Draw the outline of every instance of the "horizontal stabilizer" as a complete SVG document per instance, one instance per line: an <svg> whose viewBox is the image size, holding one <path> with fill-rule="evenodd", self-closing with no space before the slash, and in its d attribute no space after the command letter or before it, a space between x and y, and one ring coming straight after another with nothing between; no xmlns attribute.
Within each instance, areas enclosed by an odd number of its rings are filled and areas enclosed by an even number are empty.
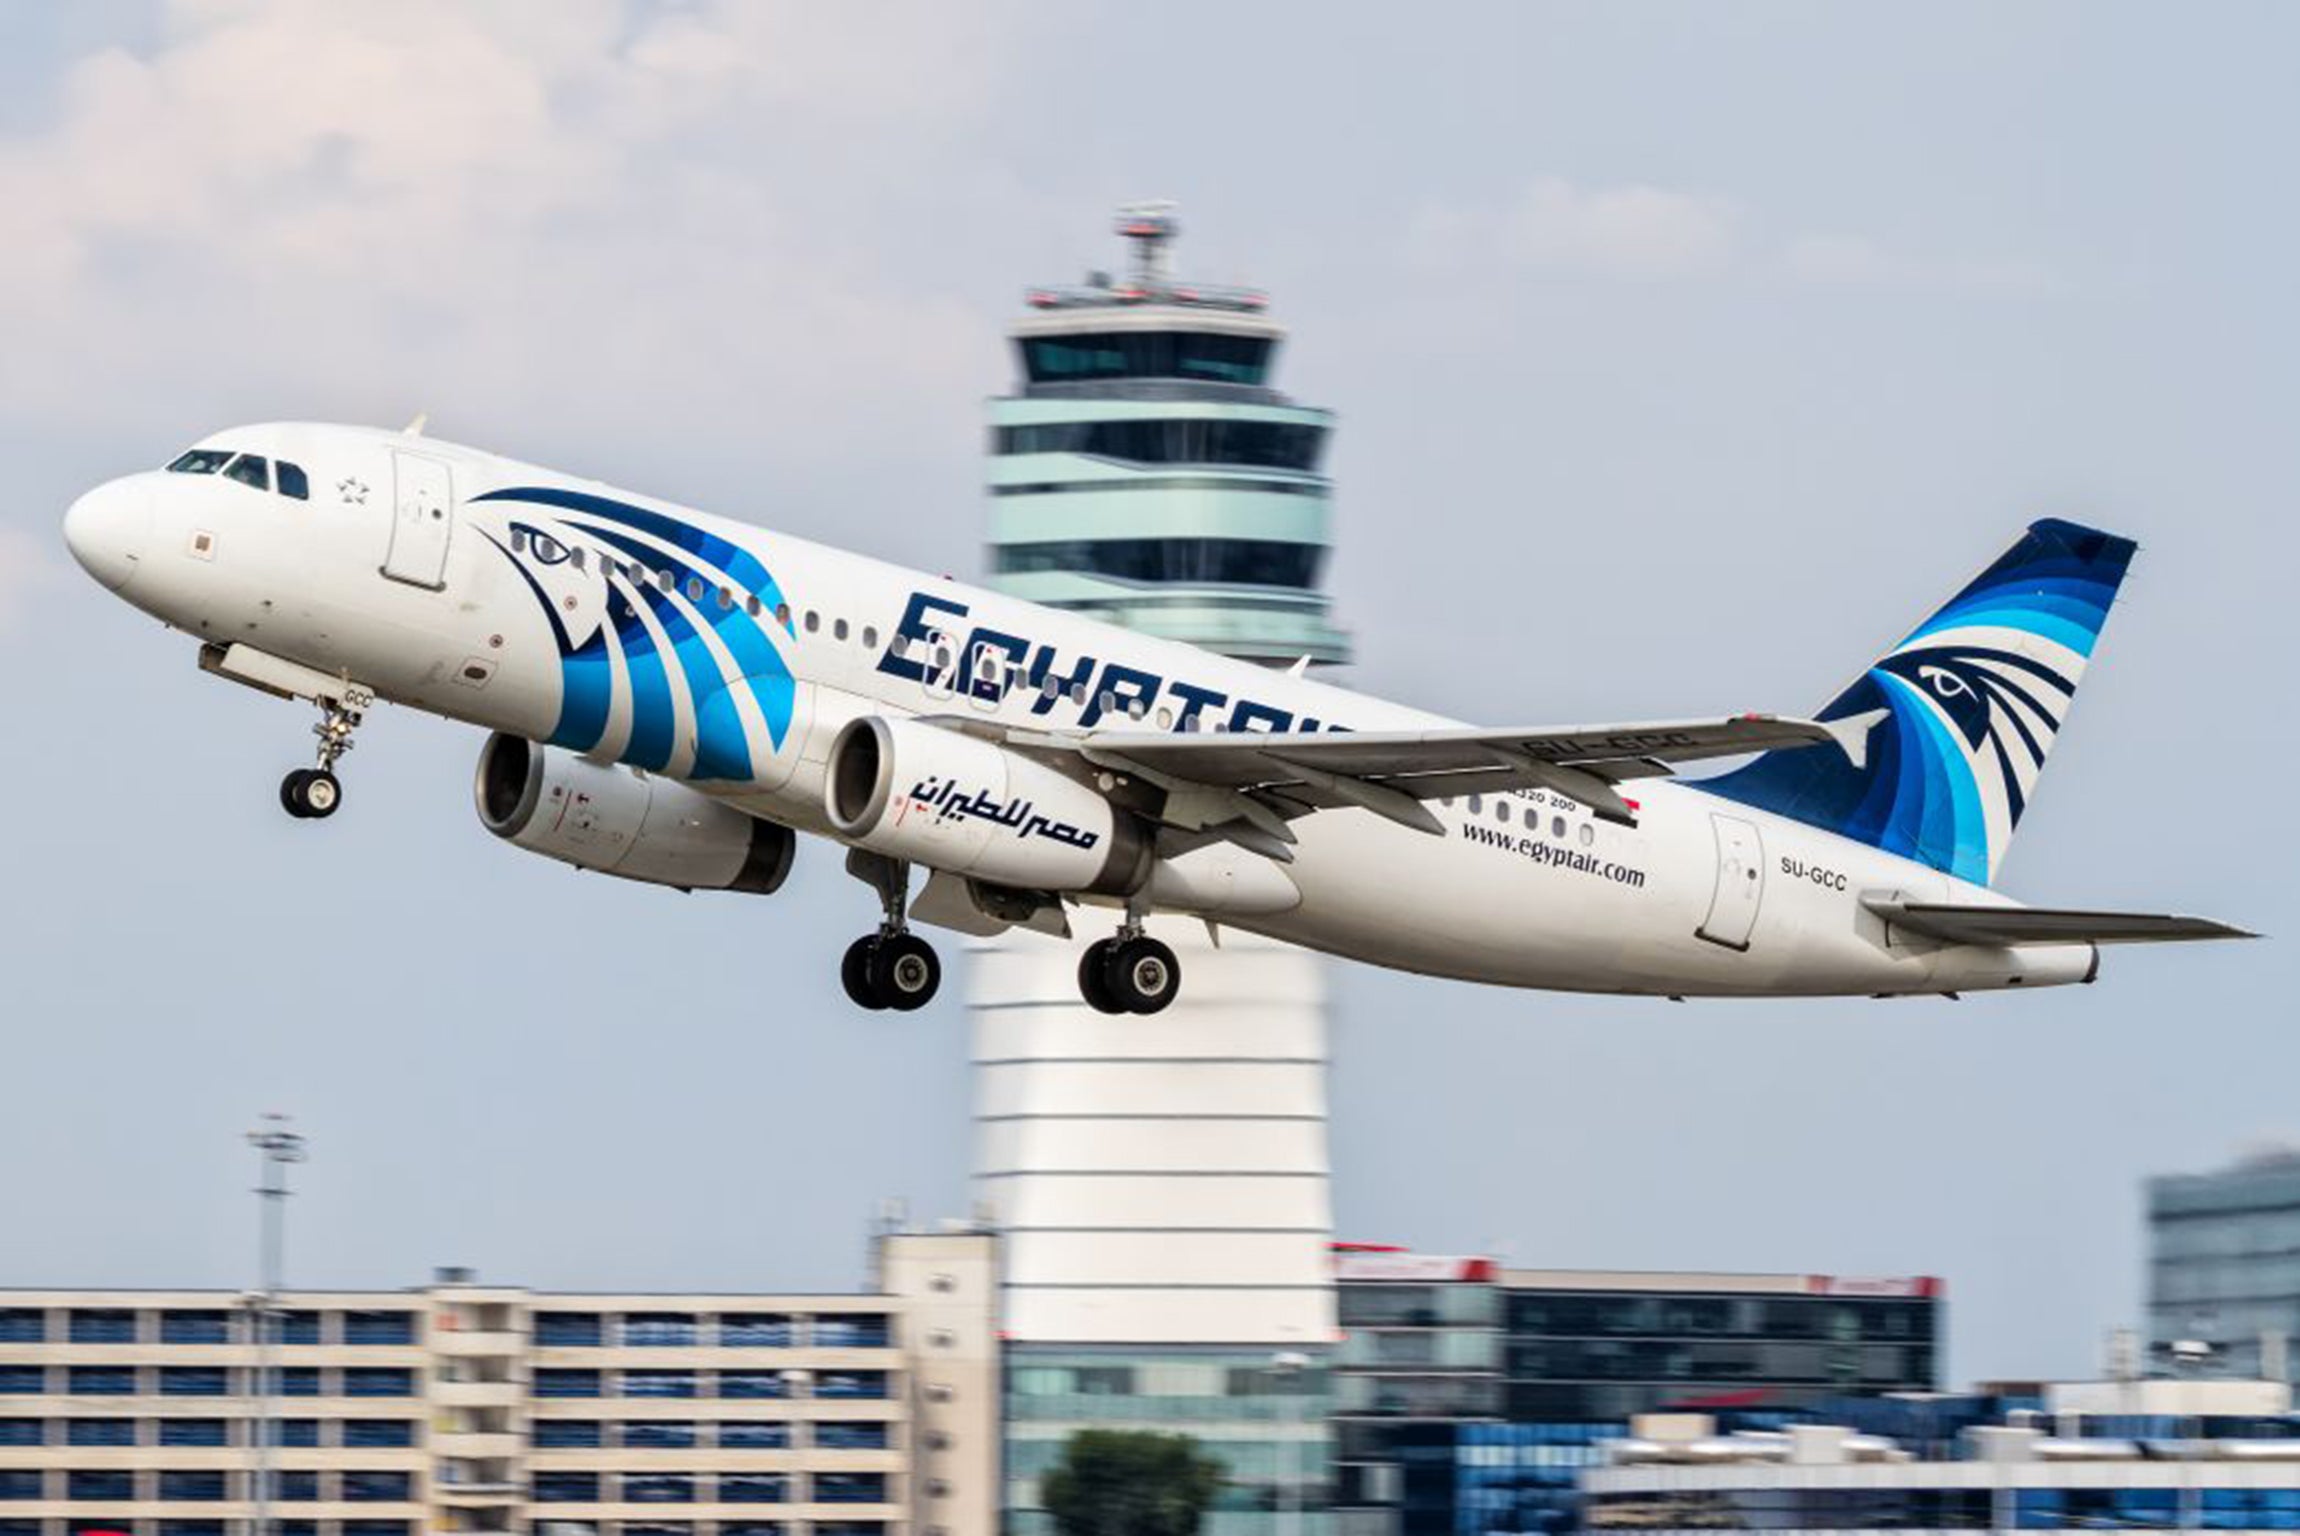
<svg viewBox="0 0 2300 1536"><path fill-rule="evenodd" d="M1891 924L1948 943L2004 947L2080 943L2106 944L2252 938L2260 936L2213 919L2178 915L1946 904L1907 903L1885 899L1868 899L1863 906Z"/></svg>

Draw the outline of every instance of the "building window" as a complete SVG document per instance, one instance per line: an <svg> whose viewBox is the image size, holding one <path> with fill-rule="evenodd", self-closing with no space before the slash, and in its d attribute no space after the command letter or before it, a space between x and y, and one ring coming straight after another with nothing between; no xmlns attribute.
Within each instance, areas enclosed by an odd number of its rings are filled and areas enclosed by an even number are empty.
<svg viewBox="0 0 2300 1536"><path fill-rule="evenodd" d="M717 1478L718 1501L725 1503L786 1502L789 1496L789 1477L779 1473L737 1473L721 1472Z"/></svg>
<svg viewBox="0 0 2300 1536"><path fill-rule="evenodd" d="M76 1344L137 1343L135 1312L125 1309L75 1309L69 1315L69 1340Z"/></svg>
<svg viewBox="0 0 2300 1536"><path fill-rule="evenodd" d="M320 1370L310 1367L287 1367L276 1371L273 1386L275 1397L321 1397Z"/></svg>
<svg viewBox="0 0 2300 1536"><path fill-rule="evenodd" d="M408 1345L415 1341L414 1313L405 1311L378 1311L356 1310L344 1314L344 1343L348 1345Z"/></svg>
<svg viewBox="0 0 2300 1536"><path fill-rule="evenodd" d="M884 1536L885 1526L883 1522L873 1521L816 1521L809 1527L814 1536Z"/></svg>
<svg viewBox="0 0 2300 1536"><path fill-rule="evenodd" d="M158 1424L158 1445L165 1447L215 1447L229 1444L229 1422L221 1419L161 1419Z"/></svg>
<svg viewBox="0 0 2300 1536"><path fill-rule="evenodd" d="M533 1475L532 1497L538 1502L565 1502L594 1503L598 1501L598 1476L595 1472L541 1471Z"/></svg>
<svg viewBox="0 0 2300 1536"><path fill-rule="evenodd" d="M627 1448L691 1448L697 1444L696 1424L689 1421L632 1421L621 1424L620 1443Z"/></svg>
<svg viewBox="0 0 2300 1536"><path fill-rule="evenodd" d="M133 1473L125 1470L72 1470L67 1473L67 1498L76 1501L130 1501L134 1498Z"/></svg>
<svg viewBox="0 0 2300 1536"><path fill-rule="evenodd" d="M891 1339L888 1320L884 1315L819 1316L814 1320L812 1342L816 1347L871 1348L887 1348Z"/></svg>
<svg viewBox="0 0 2300 1536"><path fill-rule="evenodd" d="M623 1473L620 1479L620 1494L626 1502L658 1502L693 1503L693 1476L683 1473Z"/></svg>
<svg viewBox="0 0 2300 1536"><path fill-rule="evenodd" d="M158 1495L161 1500L184 1501L221 1501L227 1497L225 1472L212 1470L163 1470L158 1475Z"/></svg>
<svg viewBox="0 0 2300 1536"><path fill-rule="evenodd" d="M343 1472L340 1477L341 1499L348 1502L402 1502L411 1498L411 1474L401 1471L362 1470Z"/></svg>
<svg viewBox="0 0 2300 1536"><path fill-rule="evenodd" d="M721 1371L719 1375L719 1395L723 1398L746 1399L781 1398L788 1395L788 1386L781 1373L773 1371Z"/></svg>
<svg viewBox="0 0 2300 1536"><path fill-rule="evenodd" d="M46 1338L46 1316L40 1309L24 1308L0 1308L0 1342L42 1343Z"/></svg>
<svg viewBox="0 0 2300 1536"><path fill-rule="evenodd" d="M34 1366L0 1365L0 1396L38 1395L45 1393L45 1373L43 1367Z"/></svg>
<svg viewBox="0 0 2300 1536"><path fill-rule="evenodd" d="M345 1448L404 1448L415 1444L415 1422L407 1419L346 1419L342 1424L341 1443Z"/></svg>
<svg viewBox="0 0 2300 1536"><path fill-rule="evenodd" d="M695 1372L682 1371L624 1371L621 1377L622 1395L628 1398L691 1398L697 1395Z"/></svg>
<svg viewBox="0 0 2300 1536"><path fill-rule="evenodd" d="M825 1421L813 1425L812 1437L815 1447L823 1449L886 1449L889 1443L889 1425L879 1422L845 1422Z"/></svg>
<svg viewBox="0 0 2300 1536"><path fill-rule="evenodd" d="M672 1313L647 1313L626 1315L621 1328L621 1343L627 1347L687 1347L698 1343L696 1320L692 1315Z"/></svg>
<svg viewBox="0 0 2300 1536"><path fill-rule="evenodd" d="M1184 331L1124 331L1023 337L1019 341L1026 376L1031 383L1070 383L1119 378L1181 378L1249 386L1263 384L1274 344L1272 337Z"/></svg>
<svg viewBox="0 0 2300 1536"><path fill-rule="evenodd" d="M414 1386L413 1371L402 1368L346 1368L343 1372L342 1394L348 1397L401 1397L413 1395Z"/></svg>
<svg viewBox="0 0 2300 1536"><path fill-rule="evenodd" d="M77 1366L70 1368L68 1375L68 1391L74 1395L132 1395L137 1391L135 1368L122 1366ZM163 1372L163 1382L169 1372Z"/></svg>
<svg viewBox="0 0 2300 1536"><path fill-rule="evenodd" d="M718 1425L718 1444L723 1448L787 1448L791 1443L790 1426L786 1423L775 1421L724 1421Z"/></svg>
<svg viewBox="0 0 2300 1536"><path fill-rule="evenodd" d="M37 1469L0 1469L0 1499L15 1500L37 1500L43 1497L43 1474Z"/></svg>
<svg viewBox="0 0 2300 1536"><path fill-rule="evenodd" d="M538 1448L597 1448L603 1444L601 1423L593 1420L556 1420L544 1419L533 1422L531 1433L532 1444Z"/></svg>
<svg viewBox="0 0 2300 1536"><path fill-rule="evenodd" d="M169 1344L221 1344L230 1342L230 1314L220 1310L168 1310L161 1313L160 1334L162 1343Z"/></svg>
<svg viewBox="0 0 2300 1536"><path fill-rule="evenodd" d="M402 1520L345 1520L340 1525L340 1536L410 1536L410 1522Z"/></svg>
<svg viewBox="0 0 2300 1536"><path fill-rule="evenodd" d="M887 1373L880 1371L825 1371L816 1375L815 1394L819 1398L870 1399L885 1398L888 1394Z"/></svg>
<svg viewBox="0 0 2300 1536"><path fill-rule="evenodd" d="M600 1347L603 1341L601 1317L595 1313L545 1312L535 1315L535 1342L542 1347Z"/></svg>
<svg viewBox="0 0 2300 1536"><path fill-rule="evenodd" d="M278 1343L290 1345L315 1345L321 1342L321 1315L315 1311L292 1311L275 1314L273 1320L274 1337Z"/></svg>
<svg viewBox="0 0 2300 1536"><path fill-rule="evenodd" d="M272 1420L272 1444L285 1447L312 1448L320 1445L319 1420L307 1418Z"/></svg>
<svg viewBox="0 0 2300 1536"><path fill-rule="evenodd" d="M230 1371L220 1367L162 1367L159 1372L159 1393L164 1396L224 1396L230 1393Z"/></svg>
<svg viewBox="0 0 2300 1536"><path fill-rule="evenodd" d="M307 1519L281 1520L272 1523L273 1536L319 1536L319 1521Z"/></svg>
<svg viewBox="0 0 2300 1536"><path fill-rule="evenodd" d="M718 1343L723 1347L789 1347L793 1341L793 1332L789 1317L778 1315L721 1315L718 1326Z"/></svg>
<svg viewBox="0 0 2300 1536"><path fill-rule="evenodd" d="M719 1536L784 1536L784 1527L778 1522L721 1522L718 1528ZM0 1536L6 1536L6 1532L0 1532Z"/></svg>
<svg viewBox="0 0 2300 1536"><path fill-rule="evenodd" d="M225 1536L225 1521L213 1519L170 1519L159 1522L160 1536ZM285 1536L284 1526L280 1536Z"/></svg>
<svg viewBox="0 0 2300 1536"><path fill-rule="evenodd" d="M534 1374L534 1395L539 1398L596 1398L602 1395L600 1371L587 1369L539 1369Z"/></svg>
<svg viewBox="0 0 2300 1536"><path fill-rule="evenodd" d="M817 1472L812 1478L812 1494L817 1503L885 1503L887 1493L885 1475L877 1472Z"/></svg>
<svg viewBox="0 0 2300 1536"><path fill-rule="evenodd" d="M132 1446L136 1444L135 1420L122 1418L72 1419L67 1421L66 1444L74 1446Z"/></svg>
<svg viewBox="0 0 2300 1536"><path fill-rule="evenodd" d="M0 1446L39 1446L45 1443L45 1421L35 1418L0 1419Z"/></svg>
<svg viewBox="0 0 2300 1536"><path fill-rule="evenodd" d="M693 1536L694 1528L691 1522L645 1522L625 1521L621 1527L622 1536Z"/></svg>
<svg viewBox="0 0 2300 1536"><path fill-rule="evenodd" d="M1315 472L1329 429L1319 424L1223 418L1194 417L1170 419L1144 418L1036 423L997 428L993 447L997 455L1066 452L1138 463L1220 464Z"/></svg>
<svg viewBox="0 0 2300 1536"><path fill-rule="evenodd" d="M319 1474L314 1470L283 1470L272 1473L273 1498L283 1502L316 1502L319 1498Z"/></svg>

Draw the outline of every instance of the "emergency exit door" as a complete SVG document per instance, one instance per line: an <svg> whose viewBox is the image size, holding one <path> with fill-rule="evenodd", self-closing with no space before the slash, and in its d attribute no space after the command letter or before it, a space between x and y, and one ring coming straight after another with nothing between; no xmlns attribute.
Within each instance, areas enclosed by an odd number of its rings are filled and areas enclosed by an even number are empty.
<svg viewBox="0 0 2300 1536"><path fill-rule="evenodd" d="M1747 951L1761 902L1763 883L1763 853L1760 835L1755 825L1733 816L1712 814L1716 851L1716 878L1710 910L1696 933L1701 938L1735 950Z"/></svg>
<svg viewBox="0 0 2300 1536"><path fill-rule="evenodd" d="M390 545L381 573L390 578L434 590L444 587L444 569L455 520L449 467L440 460L404 452L394 452L394 515Z"/></svg>

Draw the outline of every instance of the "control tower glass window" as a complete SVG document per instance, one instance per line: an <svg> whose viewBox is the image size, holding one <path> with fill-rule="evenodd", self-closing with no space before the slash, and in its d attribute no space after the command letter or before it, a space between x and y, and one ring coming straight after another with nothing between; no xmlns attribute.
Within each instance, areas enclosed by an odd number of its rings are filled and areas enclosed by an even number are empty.
<svg viewBox="0 0 2300 1536"><path fill-rule="evenodd" d="M1327 436L1326 427L1304 423L1214 418L1140 418L1027 424L997 428L996 451L1001 454L1067 452L1135 462L1160 463L1225 464L1314 472Z"/></svg>
<svg viewBox="0 0 2300 1536"><path fill-rule="evenodd" d="M1054 384L1132 378L1186 379L1236 385L1260 386L1267 376L1274 343L1272 338L1196 332L1112 332L1024 337L1020 343L1025 373L1031 383Z"/></svg>
<svg viewBox="0 0 2300 1536"><path fill-rule="evenodd" d="M999 546L992 552L999 574L1050 572L1083 573L1139 582L1229 583L1306 589L1314 586L1324 551L1320 545L1272 540L1201 538L1145 538L1038 542Z"/></svg>

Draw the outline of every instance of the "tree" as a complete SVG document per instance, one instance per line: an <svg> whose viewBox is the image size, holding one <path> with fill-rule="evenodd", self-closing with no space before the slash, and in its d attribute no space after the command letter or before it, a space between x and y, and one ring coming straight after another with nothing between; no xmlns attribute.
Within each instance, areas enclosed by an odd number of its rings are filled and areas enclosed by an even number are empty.
<svg viewBox="0 0 2300 1536"><path fill-rule="evenodd" d="M1063 1536L1194 1536L1223 1479L1223 1465L1203 1452L1191 1436L1140 1431L1086 1429L1073 1434L1065 1444L1061 1461L1041 1479L1041 1502Z"/></svg>

